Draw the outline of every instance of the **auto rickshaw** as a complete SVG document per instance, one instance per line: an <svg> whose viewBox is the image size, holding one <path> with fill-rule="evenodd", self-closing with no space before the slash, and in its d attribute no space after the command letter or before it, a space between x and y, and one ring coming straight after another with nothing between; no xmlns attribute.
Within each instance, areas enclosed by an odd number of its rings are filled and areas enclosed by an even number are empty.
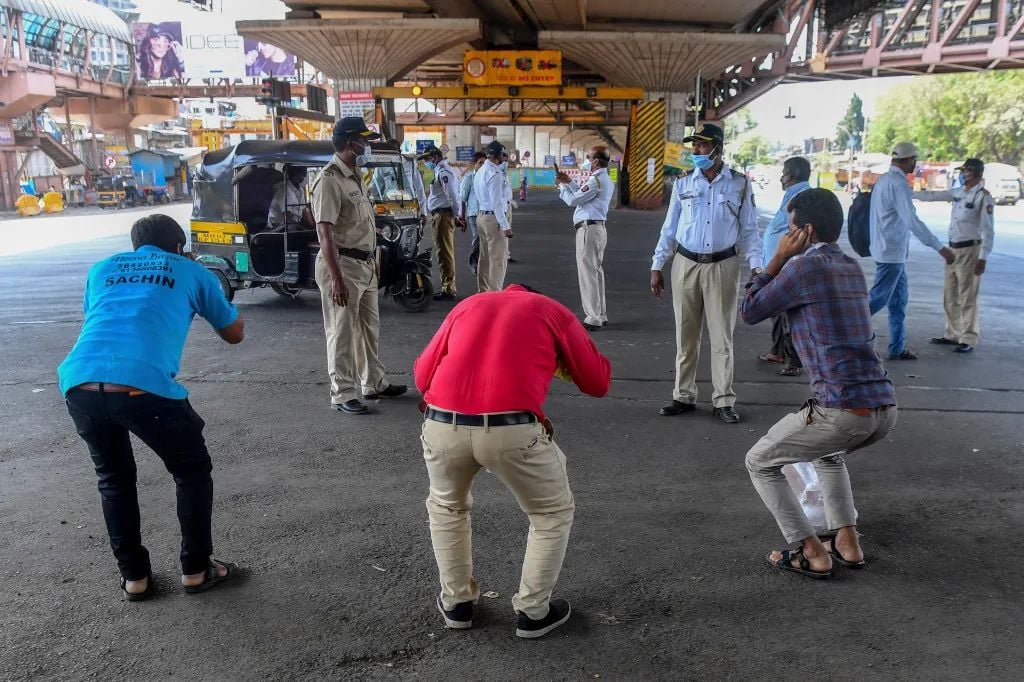
<svg viewBox="0 0 1024 682"><path fill-rule="evenodd" d="M101 176L96 180L97 204L101 208L117 208L134 207L139 201L139 196L134 177L118 176Z"/></svg>
<svg viewBox="0 0 1024 682"><path fill-rule="evenodd" d="M191 226L191 247L196 259L216 275L227 298L231 300L238 289L269 286L282 297L295 298L304 290L316 290L315 260L320 247L317 231L310 225L287 225L284 230L268 226L268 216L278 185L284 181L290 168L303 167L310 171L302 188L307 206L313 178L335 153L330 141L245 141L235 146L208 153L194 175ZM392 247L377 250L406 257L389 259L380 273L380 288L408 310L424 310L432 299L429 252L419 253L418 245L423 233L418 203L409 190L397 145L374 141L362 175L374 204L379 244Z"/></svg>

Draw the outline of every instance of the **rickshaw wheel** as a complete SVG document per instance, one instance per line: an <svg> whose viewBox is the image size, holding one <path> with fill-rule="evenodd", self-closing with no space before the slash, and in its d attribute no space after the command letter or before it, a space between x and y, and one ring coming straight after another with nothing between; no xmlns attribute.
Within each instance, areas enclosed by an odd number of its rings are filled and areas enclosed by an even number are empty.
<svg viewBox="0 0 1024 682"><path fill-rule="evenodd" d="M219 270L213 270L211 269L221 286L223 292L226 298L229 302L233 300L235 291L224 273Z"/></svg>
<svg viewBox="0 0 1024 682"><path fill-rule="evenodd" d="M295 301L300 295L302 290L297 287L293 287L283 284L271 284L271 287L274 292L281 296Z"/></svg>
<svg viewBox="0 0 1024 682"><path fill-rule="evenodd" d="M398 305L408 312L423 312L428 308L433 298L433 286L431 280L428 276L421 276L422 286L418 289L400 292L394 295L394 299Z"/></svg>

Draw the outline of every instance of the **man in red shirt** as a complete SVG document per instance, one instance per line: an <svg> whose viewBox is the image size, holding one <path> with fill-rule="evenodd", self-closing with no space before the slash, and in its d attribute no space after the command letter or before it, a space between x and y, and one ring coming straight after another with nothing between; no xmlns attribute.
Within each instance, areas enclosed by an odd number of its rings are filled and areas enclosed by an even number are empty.
<svg viewBox="0 0 1024 682"><path fill-rule="evenodd" d="M552 430L541 408L554 374L571 379L584 393L601 398L609 390L611 368L574 314L561 304L518 284L499 292L479 293L456 305L414 365L416 385L424 396L425 419L421 437L431 486L427 503L432 539L442 590L436 602L448 628L465 629L472 627L473 606L480 594L473 576L471 540L471 485L478 470L488 468L511 490L531 521L519 590L511 602L518 615L516 636L537 639L568 621L571 611L568 601L550 598L561 568L574 515L574 500L567 480L565 456L552 439Z"/></svg>

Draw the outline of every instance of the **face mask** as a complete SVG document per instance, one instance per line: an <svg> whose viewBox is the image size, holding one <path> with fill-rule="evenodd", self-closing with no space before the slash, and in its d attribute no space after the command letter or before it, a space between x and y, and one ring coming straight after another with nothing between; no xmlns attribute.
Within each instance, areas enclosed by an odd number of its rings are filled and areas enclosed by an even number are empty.
<svg viewBox="0 0 1024 682"><path fill-rule="evenodd" d="M586 159L582 161L579 167L583 172L588 172L592 170L592 163L590 159Z"/></svg>
<svg viewBox="0 0 1024 682"><path fill-rule="evenodd" d="M370 154L368 146L355 144L353 150L356 154L355 161L356 166L364 166L368 163Z"/></svg>
<svg viewBox="0 0 1024 682"><path fill-rule="evenodd" d="M427 161L426 160L425 165L428 169L433 170L436 168L436 162L432 161Z"/></svg>
<svg viewBox="0 0 1024 682"><path fill-rule="evenodd" d="M506 171L507 171L508 165L508 163L507 162L503 162L500 164L500 168L503 172Z"/></svg>

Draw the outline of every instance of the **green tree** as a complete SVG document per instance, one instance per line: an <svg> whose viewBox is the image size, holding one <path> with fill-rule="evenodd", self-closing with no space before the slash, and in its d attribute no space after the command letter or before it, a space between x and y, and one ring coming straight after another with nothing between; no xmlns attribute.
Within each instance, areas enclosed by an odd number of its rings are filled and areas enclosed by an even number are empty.
<svg viewBox="0 0 1024 682"><path fill-rule="evenodd" d="M917 144L923 159L951 161L973 156L990 162L996 161L1019 166L1024 158L1024 71L1007 70L993 72L922 77L895 88L880 100L868 132L867 151L888 153L894 144L901 141L909 141Z"/></svg>
<svg viewBox="0 0 1024 682"><path fill-rule="evenodd" d="M731 158L734 163L746 169L751 165L772 163L772 159L769 155L771 148L771 144L764 136L757 134L752 134L742 139L731 154Z"/></svg>
<svg viewBox="0 0 1024 682"><path fill-rule="evenodd" d="M857 94L853 94L850 100L847 111L836 130L835 139L835 145L838 150L847 150L850 145L850 132L855 136L854 145L855 150L863 148L863 134L865 126L865 118L863 114L863 101Z"/></svg>
<svg viewBox="0 0 1024 682"><path fill-rule="evenodd" d="M724 126L725 139L727 142L732 141L741 135L754 129L757 124L748 108L744 107L725 119Z"/></svg>

